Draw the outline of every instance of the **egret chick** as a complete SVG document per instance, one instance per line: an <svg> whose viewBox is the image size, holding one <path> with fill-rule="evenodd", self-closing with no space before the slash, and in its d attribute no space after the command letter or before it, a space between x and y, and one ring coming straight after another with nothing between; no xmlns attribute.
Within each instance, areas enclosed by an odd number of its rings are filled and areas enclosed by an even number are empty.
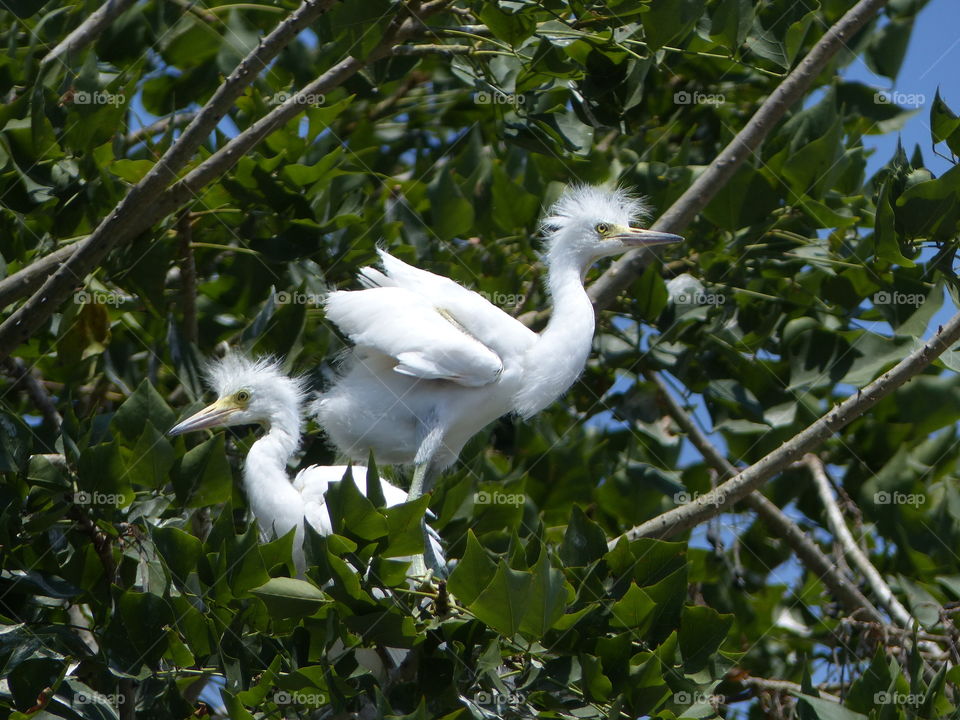
<svg viewBox="0 0 960 720"><path fill-rule="evenodd" d="M219 396L215 402L171 428L167 435L176 435L201 429L249 424L262 425L267 431L250 447L243 469L243 487L264 539L281 536L295 528L294 561L299 574L305 570L303 544L305 520L321 535L332 535L333 527L324 495L331 483L341 482L348 466L311 466L301 470L291 481L286 466L300 444L302 421L302 404L307 392L304 380L285 375L276 361L265 359L251 360L233 352L208 367L209 383ZM381 488L387 507L405 502L407 493L381 480ZM366 474L366 467L354 466L355 478ZM440 553L434 536L432 552ZM365 492L365 484L359 483L360 492Z"/></svg>
<svg viewBox="0 0 960 720"><path fill-rule="evenodd" d="M412 499L429 490L437 473L453 463L470 437L501 415L514 412L526 420L553 402L571 386L585 367L595 327L594 310L582 283L585 273L596 260L635 248L665 245L683 240L677 235L635 227L647 212L641 200L622 190L579 185L566 190L543 218L545 285L554 307L546 329L537 334L478 294L445 277L415 268L380 249L383 271L369 267L361 269L359 279L366 289L330 292L325 302L326 315L355 345L344 371L313 406L317 419L336 447L349 458L365 459L371 450L380 463L417 465L408 498Z"/></svg>

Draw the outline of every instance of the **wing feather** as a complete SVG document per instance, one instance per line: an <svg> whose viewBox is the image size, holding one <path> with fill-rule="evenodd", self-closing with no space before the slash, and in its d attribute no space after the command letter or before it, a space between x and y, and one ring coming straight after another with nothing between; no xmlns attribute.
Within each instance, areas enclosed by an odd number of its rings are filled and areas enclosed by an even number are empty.
<svg viewBox="0 0 960 720"><path fill-rule="evenodd" d="M442 379L473 387L483 386L494 382L503 370L502 360L496 352L471 334L460 318L436 306L425 296L402 287L388 286L356 291L337 291L328 295L325 306L327 318L338 326L357 346L375 349L396 359L398 372L425 379Z"/></svg>

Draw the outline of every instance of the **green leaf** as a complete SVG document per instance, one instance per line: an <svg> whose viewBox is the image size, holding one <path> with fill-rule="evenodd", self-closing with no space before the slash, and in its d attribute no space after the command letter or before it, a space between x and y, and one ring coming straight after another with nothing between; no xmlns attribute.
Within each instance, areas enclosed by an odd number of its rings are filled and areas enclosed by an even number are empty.
<svg viewBox="0 0 960 720"><path fill-rule="evenodd" d="M225 455L224 436L220 433L185 453L173 470L173 483L179 503L186 507L199 507L216 504L228 501L232 494L232 474Z"/></svg>
<svg viewBox="0 0 960 720"><path fill-rule="evenodd" d="M641 632L645 630L651 621L656 604L647 593L638 587L635 583L631 582L626 594L612 605L610 622L613 627L631 628Z"/></svg>
<svg viewBox="0 0 960 720"><path fill-rule="evenodd" d="M263 601L266 605L272 617L280 619L305 617L314 613L325 603L331 600L321 590L308 582L292 578L280 577L271 579L259 587L253 588L249 592Z"/></svg>
<svg viewBox="0 0 960 720"><path fill-rule="evenodd" d="M448 588L460 602L469 606L490 583L494 576L497 566L490 558L487 552L479 542L472 530L467 530L466 550L448 579Z"/></svg>
<svg viewBox="0 0 960 720"><path fill-rule="evenodd" d="M123 402L114 415L112 423L129 441L141 438L148 420L155 427L164 432L175 424L176 415L148 380L144 379L133 393Z"/></svg>
<svg viewBox="0 0 960 720"><path fill-rule="evenodd" d="M533 578L527 599L527 608L520 626L520 632L533 639L540 639L563 615L566 609L567 592L563 573L550 565L550 563L545 545L541 549L539 561L531 568Z"/></svg>
<svg viewBox="0 0 960 720"><path fill-rule="evenodd" d="M388 524L386 519L358 489L350 472L338 483L331 484L326 491L327 507L336 533L368 540L375 540L388 535Z"/></svg>
<svg viewBox="0 0 960 720"><path fill-rule="evenodd" d="M199 539L177 528L168 526L152 528L152 536L158 552L176 579L180 582L184 582L190 573L194 571L199 557L202 551L202 544Z"/></svg>
<svg viewBox="0 0 960 720"><path fill-rule="evenodd" d="M734 621L734 615L722 615L712 608L703 606L686 606L682 609L679 637L679 644L684 663L684 668L687 673L694 674L706 667L721 645Z"/></svg>
<svg viewBox="0 0 960 720"><path fill-rule="evenodd" d="M837 702L814 697L807 695L795 694L799 701L809 706L814 712L819 720L867 720L867 716L850 710Z"/></svg>
<svg viewBox="0 0 960 720"><path fill-rule="evenodd" d="M574 505L571 511L571 516L558 554L565 567L584 567L596 560L602 558L607 551L606 536L602 529L588 518L578 506Z"/></svg>
<svg viewBox="0 0 960 720"><path fill-rule="evenodd" d="M467 605L468 609L480 620L507 638L513 638L519 630L525 613L528 600L528 594L533 578L530 572L511 570L501 559L493 579L474 601Z"/></svg>
<svg viewBox="0 0 960 720"><path fill-rule="evenodd" d="M427 188L430 201L431 230L442 240L449 240L468 233L474 224L474 213L473 204L464 197L459 187L452 177L448 166L444 166Z"/></svg>
<svg viewBox="0 0 960 720"><path fill-rule="evenodd" d="M642 15L644 34L650 50L657 50L666 45L676 44L681 42L694 27L703 14L706 0L677 0L671 3L650 3L648 12Z"/></svg>

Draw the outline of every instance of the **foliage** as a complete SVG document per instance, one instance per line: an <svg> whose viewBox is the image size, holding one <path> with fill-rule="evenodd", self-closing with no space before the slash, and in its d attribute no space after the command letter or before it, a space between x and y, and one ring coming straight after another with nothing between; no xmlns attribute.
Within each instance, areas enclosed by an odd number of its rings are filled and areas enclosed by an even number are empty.
<svg viewBox="0 0 960 720"><path fill-rule="evenodd" d="M316 388L328 380L345 342L325 323L319 303L327 287L354 287L357 268L374 261L376 245L479 291L516 314L548 306L535 244L539 212L568 182L622 182L665 210L712 160L853 0L538 2L452 2L426 21L430 28L304 107L177 212L114 251L16 355L42 379L64 421L59 428L9 382L0 408L1 704L12 716L188 718L205 672L224 675L230 718L331 716L364 708L378 716L417 718L666 718L778 712L783 700L802 718L937 717L955 713L958 672L953 660L925 668L922 646L841 611L816 575L794 561L791 547L742 507L681 539L607 542L711 485L711 471L669 420L641 368L662 369L734 464L752 464L916 348L945 299L957 300L952 267L960 212L960 169L934 178L918 149L900 152L868 178L863 136L896 131L910 112L838 74L857 55L893 81L923 0L894 0L845 49L685 232L687 243L644 272L600 323L589 367L568 396L528 423L506 417L478 435L429 501L454 568L444 597L408 591L401 558L419 543L415 507L382 509L345 485L336 499L338 535L308 537L309 574L292 579L291 536L260 544L236 478L253 431L172 440L163 433L203 395L201 361L224 343L283 358L288 370L309 373ZM7 276L93 229L175 141L186 118L204 104L238 63L296 4L142 2L109 23L93 44L46 65L41 59L82 22L93 3L7 2L0 14L0 233ZM960 487L957 483L960 359L952 352L835 436L819 452L838 482L870 557L932 641L951 648L956 630L946 607L960 599ZM346 57L365 58L390 43L391 21L408 12L400 1L338 2L259 74L191 162L205 161L299 88ZM765 491L831 553L825 515L805 470L789 469ZM960 120L939 94L931 106L932 139L943 153L960 153ZM316 432L305 439L301 463L332 464L333 451ZM382 647L413 650L399 670L382 673ZM749 683L750 677L791 681L786 693Z"/></svg>

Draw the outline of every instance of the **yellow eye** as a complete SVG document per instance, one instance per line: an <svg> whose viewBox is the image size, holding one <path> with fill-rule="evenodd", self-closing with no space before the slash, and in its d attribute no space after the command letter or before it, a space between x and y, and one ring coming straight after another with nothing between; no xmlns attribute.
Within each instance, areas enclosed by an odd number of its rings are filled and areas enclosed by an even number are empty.
<svg viewBox="0 0 960 720"><path fill-rule="evenodd" d="M609 226L605 223L600 223L595 226L595 231L602 236L607 234L610 230Z"/></svg>
<svg viewBox="0 0 960 720"><path fill-rule="evenodd" d="M242 390L235 393L235 398L238 402L243 404L247 403L250 399L250 394L247 390Z"/></svg>

